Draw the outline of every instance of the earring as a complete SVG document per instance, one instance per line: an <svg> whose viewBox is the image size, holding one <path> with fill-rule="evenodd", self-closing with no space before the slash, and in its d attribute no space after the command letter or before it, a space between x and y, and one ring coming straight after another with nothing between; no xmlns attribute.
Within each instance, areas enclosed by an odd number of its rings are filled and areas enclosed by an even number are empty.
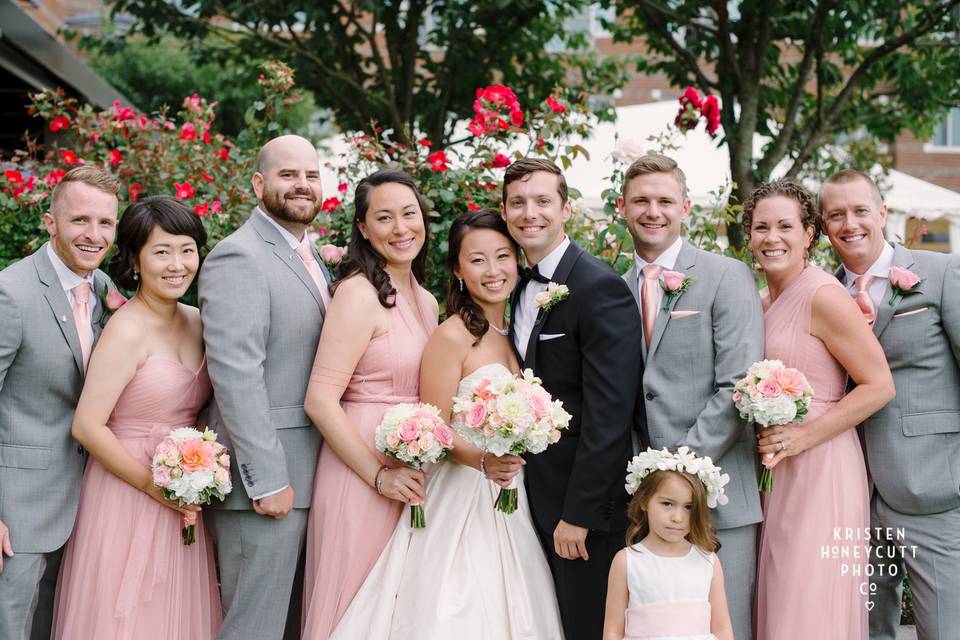
<svg viewBox="0 0 960 640"><path fill-rule="evenodd" d="M459 290L462 292L464 289L464 283L462 278L458 278L459 286Z"/></svg>
<svg viewBox="0 0 960 640"><path fill-rule="evenodd" d="M134 270L133 276L133 280L136 281L140 278L139 277L138 271Z"/></svg>

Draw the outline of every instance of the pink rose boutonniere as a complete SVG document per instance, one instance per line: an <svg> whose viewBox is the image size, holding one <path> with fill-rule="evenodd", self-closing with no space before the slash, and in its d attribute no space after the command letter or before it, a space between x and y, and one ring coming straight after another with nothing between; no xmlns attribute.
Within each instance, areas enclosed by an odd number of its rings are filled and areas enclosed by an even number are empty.
<svg viewBox="0 0 960 640"><path fill-rule="evenodd" d="M108 318L128 301L126 297L116 289L109 288L99 296L101 307L100 324L105 323Z"/></svg>
<svg viewBox="0 0 960 640"><path fill-rule="evenodd" d="M898 296L902 296L918 292L917 287L922 281L918 276L909 270L899 267L893 266L889 272L889 278L892 288L891 296L888 302L890 306L894 305Z"/></svg>
<svg viewBox="0 0 960 640"><path fill-rule="evenodd" d="M347 247L341 247L331 244L324 244L319 247L319 251L321 258L328 266L333 267L340 263L347 252Z"/></svg>
<svg viewBox="0 0 960 640"><path fill-rule="evenodd" d="M668 310L669 306L675 297L677 297L687 290L694 279L680 272L666 270L662 274L661 287L665 293L663 311Z"/></svg>

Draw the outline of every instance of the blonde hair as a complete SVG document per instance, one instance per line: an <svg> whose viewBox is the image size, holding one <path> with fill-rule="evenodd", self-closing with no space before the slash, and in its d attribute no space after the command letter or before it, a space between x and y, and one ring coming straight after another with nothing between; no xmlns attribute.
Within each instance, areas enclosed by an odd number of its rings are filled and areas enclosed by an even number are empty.
<svg viewBox="0 0 960 640"><path fill-rule="evenodd" d="M54 212L57 204L62 197L67 185L73 183L82 183L114 196L118 196L120 189L120 183L113 175L95 166L84 165L76 167L67 172L53 189L50 204L50 211Z"/></svg>
<svg viewBox="0 0 960 640"><path fill-rule="evenodd" d="M707 490L700 478L689 473L671 470L656 470L644 477L628 506L628 518L630 522L625 543L630 547L642 541L650 532L649 522L646 510L648 504L664 480L672 474L682 479L690 486L692 493L692 510L690 516L690 530L686 537L688 541L706 552L716 551L720 546L707 503Z"/></svg>
<svg viewBox="0 0 960 640"><path fill-rule="evenodd" d="M873 178L868 174L862 171L853 169L846 169L837 172L830 176L822 183L817 195L817 210L822 217L823 212L822 195L826 186L833 184L845 184L859 180L865 181L872 191L878 206L882 206L883 199L878 186Z"/></svg>
<svg viewBox="0 0 960 640"><path fill-rule="evenodd" d="M688 200L688 191L684 172L680 169L676 161L667 156L659 154L647 154L634 161L625 172L621 196L626 197L628 185L633 178L643 175L658 173L671 173L679 183L682 201Z"/></svg>

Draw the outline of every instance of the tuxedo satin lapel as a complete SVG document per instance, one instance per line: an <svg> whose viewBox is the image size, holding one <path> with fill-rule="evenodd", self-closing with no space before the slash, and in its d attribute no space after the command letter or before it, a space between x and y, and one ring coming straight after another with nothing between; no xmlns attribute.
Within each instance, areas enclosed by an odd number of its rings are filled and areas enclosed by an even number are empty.
<svg viewBox="0 0 960 640"><path fill-rule="evenodd" d="M879 337L892 318L895 312L900 299L899 297L893 305L889 304L890 297L893 291L891 283L888 278L885 286L883 296L877 305L877 315L873 329L876 336ZM899 244L894 244L894 253L893 266L909 269L914 263L913 255L908 249ZM922 283L918 286L923 287Z"/></svg>
<svg viewBox="0 0 960 640"><path fill-rule="evenodd" d="M671 319L671 313L678 302L687 292L678 295L674 295L664 309L664 304L660 305L648 352L649 356L654 353ZM695 262L696 253L693 247L688 242L684 241L673 270L681 272L686 276L695 278ZM668 294L664 292L664 301Z"/></svg>
<svg viewBox="0 0 960 640"><path fill-rule="evenodd" d="M324 306L318 290L304 265L293 249L291 249L287 242L273 226L259 214L255 212L250 218L251 223L265 242L272 245L275 256L289 268L290 268L308 290L320 309L321 313L325 312Z"/></svg>
<svg viewBox="0 0 960 640"><path fill-rule="evenodd" d="M51 308L55 321L72 352L79 372L83 375L84 371L82 352L79 339L73 317L73 311L45 249L35 252L35 264L40 281L46 286L44 296Z"/></svg>
<svg viewBox="0 0 960 640"><path fill-rule="evenodd" d="M539 310L527 344L525 368L532 368L535 372L536 354L540 334L550 312L558 305L554 305L546 310ZM571 241L552 276L549 281L564 285L573 267L582 251L575 243ZM563 304L562 301L556 304Z"/></svg>
<svg viewBox="0 0 960 640"><path fill-rule="evenodd" d="M525 360L521 355L516 345L516 340L515 323L517 307L520 297L521 291L521 287L517 285L511 294L510 299L510 322L508 330L508 338L510 345L517 360L521 367L525 367Z"/></svg>

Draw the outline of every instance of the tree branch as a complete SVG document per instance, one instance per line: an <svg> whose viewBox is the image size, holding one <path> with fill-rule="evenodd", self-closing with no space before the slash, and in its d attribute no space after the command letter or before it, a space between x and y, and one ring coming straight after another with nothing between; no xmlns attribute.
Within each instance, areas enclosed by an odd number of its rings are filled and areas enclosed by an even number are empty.
<svg viewBox="0 0 960 640"><path fill-rule="evenodd" d="M658 14L662 12L660 6L646 0L641 0L639 7L653 27L655 32L663 39L685 65L690 73L696 78L698 84L705 90L718 88L718 84L707 77L700 68L699 60L687 49L680 44Z"/></svg>

